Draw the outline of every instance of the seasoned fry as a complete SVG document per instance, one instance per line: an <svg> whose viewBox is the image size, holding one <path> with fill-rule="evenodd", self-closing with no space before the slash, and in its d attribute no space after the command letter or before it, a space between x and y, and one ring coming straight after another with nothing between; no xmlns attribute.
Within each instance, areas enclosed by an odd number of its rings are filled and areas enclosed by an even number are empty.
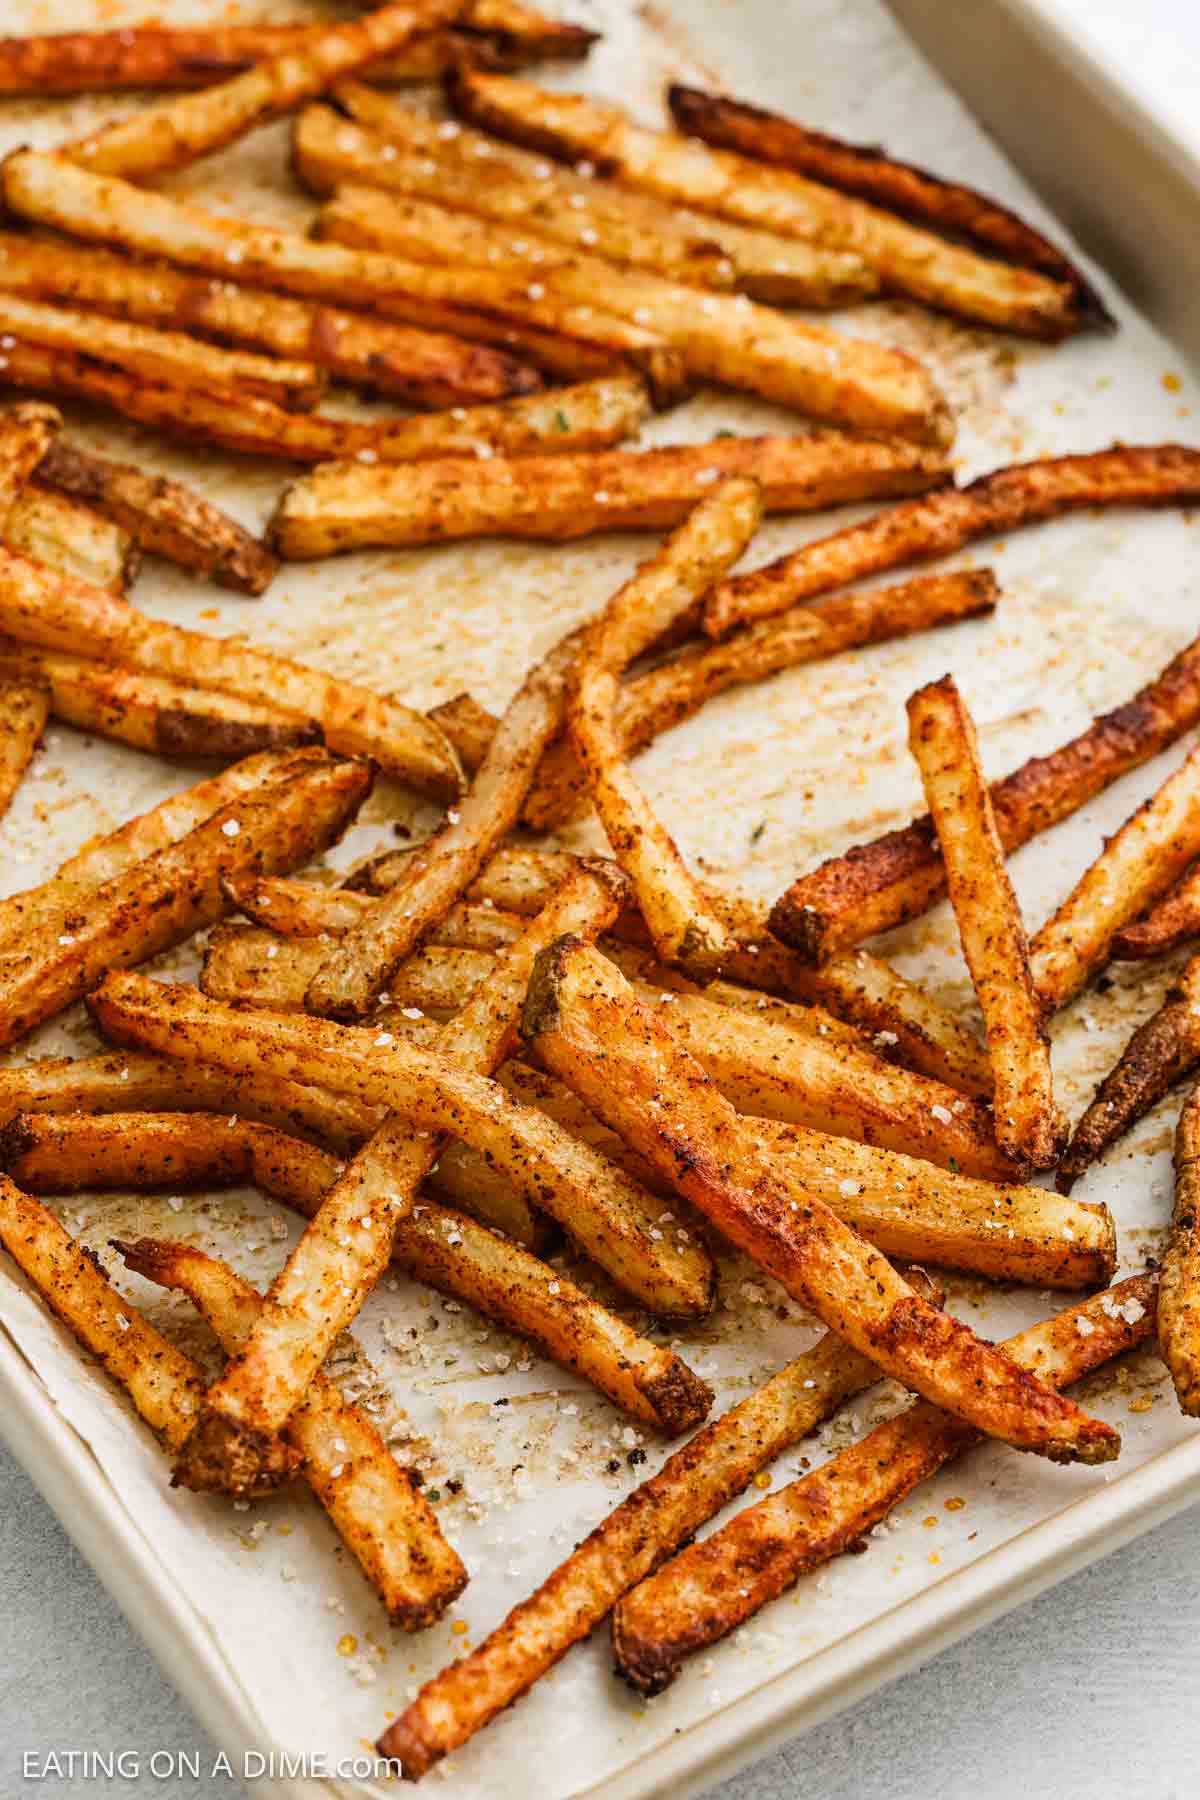
<svg viewBox="0 0 1200 1800"><path fill-rule="evenodd" d="M33 756L44 729L49 709L48 697L43 687L6 680L0 688L0 817L7 811Z"/></svg>
<svg viewBox="0 0 1200 1800"><path fill-rule="evenodd" d="M306 34L283 49L216 87L203 89L126 116L88 138L67 147L63 154L94 172L136 180L186 166L297 107L358 66L403 48L417 33L452 23L463 9L462 0L413 0L409 3L386 5L366 16Z"/></svg>
<svg viewBox="0 0 1200 1800"><path fill-rule="evenodd" d="M1078 510L1111 506L1191 505L1200 499L1200 449L1162 443L1154 446L1129 446L1002 467L959 488L948 488L925 499L905 502L803 547L761 568L729 579L708 597L703 625L710 636L721 637L735 626L785 610L799 602L869 576L951 553L983 537L1004 534Z"/></svg>
<svg viewBox="0 0 1200 1800"><path fill-rule="evenodd" d="M517 822L530 785L545 748L561 728L576 644L570 640L531 669L500 723L486 757L455 815L419 850L404 880L380 900L335 943L313 978L306 995L306 1007L314 1014L358 1019L370 1011L395 968L415 949L474 879Z"/></svg>
<svg viewBox="0 0 1200 1800"><path fill-rule="evenodd" d="M314 939L285 943L269 931L230 927L213 934L206 951L199 987L210 997L278 1012L302 1012L310 985L328 956L331 942ZM489 954L429 944L408 958L392 977L390 992L394 1004L444 1015L460 1010L481 982L493 972L494 958Z"/></svg>
<svg viewBox="0 0 1200 1800"><path fill-rule="evenodd" d="M54 408L36 403L24 403L0 412L0 531L6 532L12 511L21 497L34 471L53 442L62 425L61 415Z"/></svg>
<svg viewBox="0 0 1200 1800"><path fill-rule="evenodd" d="M385 196L376 188L342 188L319 216L321 237L402 257L420 266L450 265L458 271L463 301L521 319L528 318L529 295L565 309L568 317L597 297L608 313L642 324L676 349L694 376L752 393L833 423L944 447L954 435L943 398L923 366L905 354L810 323L738 296L707 292L573 250L532 232L495 224L424 201ZM529 282L530 248L541 251L534 284Z"/></svg>
<svg viewBox="0 0 1200 1800"><path fill-rule="evenodd" d="M314 364L341 382L401 398L417 406L436 408L483 403L537 390L542 384L538 375L502 350L267 291L181 271L159 261L148 281L144 263L92 246L0 232L0 291L187 331Z"/></svg>
<svg viewBox="0 0 1200 1800"><path fill-rule="evenodd" d="M1029 759L990 789L1001 844L1008 855L1043 831L1071 815L1115 781L1165 749L1200 720L1200 638L1187 646L1150 682L1120 706L1095 719L1088 729L1048 755ZM928 815L831 860L794 882L776 902L770 916L771 931L811 962L921 914L945 893L945 876L932 823Z"/></svg>
<svg viewBox="0 0 1200 1800"><path fill-rule="evenodd" d="M1036 270L1072 288L1084 321L1111 329L1115 323L1097 292L1078 267L1048 239L1012 211L975 190L895 159L877 146L855 144L803 126L787 118L723 96L672 83L668 90L668 103L677 128L688 137L790 170L984 250L1016 266Z"/></svg>
<svg viewBox="0 0 1200 1800"><path fill-rule="evenodd" d="M578 940L564 939L539 956L531 982L521 1030L541 1060L740 1248L886 1372L980 1429L1057 1460L1107 1461L1116 1454L1120 1441L1111 1428L1054 1397L961 1323L922 1302L881 1257L758 1147L738 1116L656 1014L638 1000L613 965Z"/></svg>
<svg viewBox="0 0 1200 1800"><path fill-rule="evenodd" d="M882 1424L817 1469L738 1514L729 1524L673 1559L619 1602L612 1619L618 1672L643 1693L658 1693L675 1678L684 1659L728 1634L807 1572L853 1547L921 1481L979 1440L978 1432L923 1402ZM1002 1347L1015 1363L1052 1388L1063 1387L1146 1340L1155 1330L1155 1277L1140 1274L1009 1339Z"/></svg>
<svg viewBox="0 0 1200 1800"><path fill-rule="evenodd" d="M359 129L321 105L308 108L295 122L292 166L305 184L320 194L359 183L430 200L502 223L525 225L540 236L684 283L720 291L735 289L771 303L835 307L875 293L879 284L873 271L858 257L672 207L649 196L613 190L608 184L551 167L540 159L459 127L449 138L439 124L359 82L339 83L336 99L365 129ZM530 244L530 261L539 261L540 251Z"/></svg>
<svg viewBox="0 0 1200 1800"><path fill-rule="evenodd" d="M153 475L134 465L109 461L59 439L52 443L36 469L37 483L101 512L143 549L201 574L228 588L256 596L266 591L278 565L271 553L246 530L192 489L163 475Z"/></svg>
<svg viewBox="0 0 1200 1800"><path fill-rule="evenodd" d="M1184 874L1166 894L1144 916L1121 928L1112 939L1111 954L1114 960L1143 960L1170 953L1200 933L1200 867L1194 867Z"/></svg>
<svg viewBox="0 0 1200 1800"><path fill-rule="evenodd" d="M1188 961L1160 1009L1133 1033L1116 1064L1100 1084L1093 1099L1080 1120L1055 1178L1061 1192L1067 1193L1082 1174L1200 1062L1200 957Z"/></svg>
<svg viewBox="0 0 1200 1800"><path fill-rule="evenodd" d="M1067 1125L1054 1097L1049 1042L1032 973L1024 923L1008 876L991 797L981 766L975 724L951 676L918 690L908 701L909 745L921 774L963 950L984 1019L994 1078L994 1112L997 1143L1014 1158L1027 1160L1036 1168L1054 1167L1064 1146Z"/></svg>
<svg viewBox="0 0 1200 1800"><path fill-rule="evenodd" d="M1192 1417L1200 1412L1200 1250L1197 1221L1198 1107L1197 1090L1193 1088L1185 1102L1177 1124L1174 1149L1175 1191L1170 1241L1163 1261L1158 1305L1157 1326L1160 1351L1170 1372L1181 1410Z"/></svg>
<svg viewBox="0 0 1200 1800"><path fill-rule="evenodd" d="M52 715L80 729L145 750L169 760L231 763L263 750L281 750L321 741L319 726L271 708L103 663L34 648L0 637L0 677L44 688Z"/></svg>
<svg viewBox="0 0 1200 1800"><path fill-rule="evenodd" d="M127 529L64 495L29 486L10 510L3 532L4 542L12 549L63 574L120 595L126 594L140 569L141 551Z"/></svg>
<svg viewBox="0 0 1200 1800"><path fill-rule="evenodd" d="M149 618L99 590L60 576L0 549L0 630L24 642L77 655L82 647L99 657L317 721L331 748L352 756L370 756L385 770L438 797L453 800L461 790L458 760L442 732L421 713L324 673L233 640L224 640Z"/></svg>
<svg viewBox="0 0 1200 1800"><path fill-rule="evenodd" d="M1109 960L1115 933L1165 893L1200 853L1200 751L1193 750L1182 764L1110 839L1051 918L1040 928L1031 946L1030 965L1039 1000L1048 1012L1067 1004Z"/></svg>
<svg viewBox="0 0 1200 1800"><path fill-rule="evenodd" d="M1079 318L1073 288L1036 272L1012 267L947 242L859 200L852 199L789 170L768 167L750 157L635 126L619 109L578 95L551 93L527 81L465 68L447 76L448 94L457 111L482 127L566 161L585 159L624 185L755 226L860 255L878 271L886 287L958 316L1037 338L1058 339L1075 329Z"/></svg>
<svg viewBox="0 0 1200 1800"><path fill-rule="evenodd" d="M373 544L410 546L486 535L562 542L600 531L667 528L679 525L719 478L755 480L767 511L810 511L890 492L926 488L949 478L942 455L901 442L854 438L833 432L811 437L722 438L708 444L570 454L546 454L482 463L462 456L398 468L324 468L292 484L283 497L270 526L270 539L282 556L295 560Z"/></svg>
<svg viewBox="0 0 1200 1800"><path fill-rule="evenodd" d="M346 1545L381 1598L393 1623L408 1631L423 1629L436 1621L467 1583L467 1572L457 1554L443 1538L437 1517L411 1473L399 1465L366 1414L345 1400L331 1380L318 1373L285 1430L288 1442L301 1459L301 1470ZM143 1238L133 1243L112 1240L128 1268L158 1284L187 1293L230 1357L237 1354L252 1330L262 1305L260 1294L222 1262L193 1247Z"/></svg>
<svg viewBox="0 0 1200 1800"><path fill-rule="evenodd" d="M220 885L224 876L259 867L283 871L304 863L336 839L368 793L372 776L366 765L334 761L320 752L300 751L287 780L227 806L185 838L95 891L78 911L65 911L17 939L0 959L0 1042L7 1045L93 988L108 969L128 967L175 944L220 917L227 904Z"/></svg>
<svg viewBox="0 0 1200 1800"><path fill-rule="evenodd" d="M759 1468L816 1428L845 1398L877 1380L876 1368L830 1333L747 1398L701 1430L609 1514L556 1570L474 1650L425 1684L419 1695L379 1740L379 1754L399 1758L407 1778L415 1781L514 1702L611 1611L618 1600L748 1484Z"/></svg>

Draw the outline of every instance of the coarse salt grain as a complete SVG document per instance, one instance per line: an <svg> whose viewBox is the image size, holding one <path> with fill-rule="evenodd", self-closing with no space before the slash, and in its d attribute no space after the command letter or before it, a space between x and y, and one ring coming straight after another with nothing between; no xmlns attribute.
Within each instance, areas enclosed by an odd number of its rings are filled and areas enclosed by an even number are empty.
<svg viewBox="0 0 1200 1800"><path fill-rule="evenodd" d="M241 826L237 820L231 819L225 822L221 828L222 834L231 839L236 838L240 833Z"/></svg>
<svg viewBox="0 0 1200 1800"><path fill-rule="evenodd" d="M939 1104L935 1104L930 1109L931 1115L941 1123L950 1123L952 1120L952 1114L948 1108Z"/></svg>

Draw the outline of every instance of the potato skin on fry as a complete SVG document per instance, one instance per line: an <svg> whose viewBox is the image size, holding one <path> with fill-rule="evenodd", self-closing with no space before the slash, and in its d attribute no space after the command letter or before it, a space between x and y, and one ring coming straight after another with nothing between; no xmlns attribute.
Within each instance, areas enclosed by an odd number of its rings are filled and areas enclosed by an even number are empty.
<svg viewBox="0 0 1200 1800"><path fill-rule="evenodd" d="M1170 1237L1162 1267L1157 1320L1159 1347L1171 1375L1181 1410L1190 1417L1200 1415L1200 1177L1200 1101L1194 1088L1186 1099L1177 1124L1174 1149L1175 1191Z"/></svg>

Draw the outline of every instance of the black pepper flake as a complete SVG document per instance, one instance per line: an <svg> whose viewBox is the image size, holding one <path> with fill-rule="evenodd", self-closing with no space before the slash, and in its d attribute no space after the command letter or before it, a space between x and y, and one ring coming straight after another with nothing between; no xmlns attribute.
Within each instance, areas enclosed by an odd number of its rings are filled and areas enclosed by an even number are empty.
<svg viewBox="0 0 1200 1800"><path fill-rule="evenodd" d="M628 1453L626 1460L630 1467L635 1467L645 1463L647 1459L645 1450L641 1448L635 1448Z"/></svg>

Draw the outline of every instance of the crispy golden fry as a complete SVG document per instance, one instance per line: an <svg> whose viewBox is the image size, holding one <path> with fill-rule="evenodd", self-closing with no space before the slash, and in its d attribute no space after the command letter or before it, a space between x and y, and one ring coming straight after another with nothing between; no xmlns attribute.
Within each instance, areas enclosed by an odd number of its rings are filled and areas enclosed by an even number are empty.
<svg viewBox="0 0 1200 1800"><path fill-rule="evenodd" d="M572 312L597 297L608 313L643 325L677 350L694 376L796 408L824 421L944 447L954 435L944 401L924 366L904 354L752 302L746 296L708 292L556 244L554 239L490 222L425 201L382 194L377 187L342 187L319 216L321 238L393 254L417 264L454 266L463 282L462 300L523 319L527 317L530 294ZM531 249L540 252L530 284Z"/></svg>
<svg viewBox="0 0 1200 1800"><path fill-rule="evenodd" d="M1145 915L1120 929L1112 939L1111 954L1114 960L1143 960L1170 953L1200 933L1200 866L1192 866Z"/></svg>
<svg viewBox="0 0 1200 1800"><path fill-rule="evenodd" d="M745 1487L761 1467L816 1428L846 1398L877 1380L877 1368L829 1334L738 1405L702 1429L609 1514L528 1599L518 1604L482 1644L432 1679L379 1741L380 1754L399 1758L407 1778L415 1781L514 1702L612 1610L617 1601Z"/></svg>
<svg viewBox="0 0 1200 1800"><path fill-rule="evenodd" d="M194 490L167 477L148 473L137 466L109 461L59 439L51 445L37 467L37 483L99 511L130 536L142 549L200 573L228 588L256 596L264 592L279 565L269 551L245 529Z"/></svg>
<svg viewBox="0 0 1200 1800"><path fill-rule="evenodd" d="M2 538L11 549L58 572L123 596L133 583L141 565L141 551L128 530L65 495L30 486L10 509Z"/></svg>
<svg viewBox="0 0 1200 1800"><path fill-rule="evenodd" d="M241 72L253 64L301 45L324 27L301 24L253 24L176 29L149 25L117 30L0 38L0 94L65 94L148 89L207 87ZM437 78L454 62L475 58L493 67L585 56L598 34L579 25L551 19L508 0L474 0L452 28L419 33L401 49L370 63L370 81L405 85Z"/></svg>
<svg viewBox="0 0 1200 1800"><path fill-rule="evenodd" d="M199 985L208 997L276 1012L303 1012L308 989L329 954L333 940L282 941L269 931L231 926L214 933L209 941ZM407 959L392 977L390 993L393 1004L445 1016L459 1010L495 968L492 954L428 944Z"/></svg>
<svg viewBox="0 0 1200 1800"><path fill-rule="evenodd" d="M344 1399L332 1380L317 1374L288 1425L286 1435L293 1450L302 1458L301 1470L343 1540L382 1599L392 1622L409 1631L423 1629L436 1621L467 1583L467 1572L456 1552L444 1539L436 1515L410 1472L399 1465L367 1415ZM239 1353L261 1311L262 1299L256 1290L222 1262L190 1246L144 1238L132 1243L113 1240L127 1267L157 1284L187 1293L230 1357Z"/></svg>
<svg viewBox="0 0 1200 1800"><path fill-rule="evenodd" d="M1017 267L1035 270L1071 287L1084 321L1107 328L1116 325L1104 303L1077 265L1039 232L1012 211L975 190L895 159L877 146L855 144L807 128L787 118L720 95L672 83L667 98L676 126L685 136L795 172L976 247Z"/></svg>
<svg viewBox="0 0 1200 1800"><path fill-rule="evenodd" d="M995 1134L1002 1149L1037 1168L1053 1167L1064 1147L1067 1125L1054 1097L1049 1041L1031 971L1025 926L1007 872L991 796L982 770L974 722L951 676L918 690L908 701L909 746L918 765L939 848L964 955L984 1019L994 1077Z"/></svg>
<svg viewBox="0 0 1200 1800"><path fill-rule="evenodd" d="M0 817L6 812L29 764L43 732L49 709L48 697L43 687L6 680L0 688Z"/></svg>
<svg viewBox="0 0 1200 1800"><path fill-rule="evenodd" d="M384 6L361 18L311 32L223 83L138 111L67 147L61 154L97 173L137 180L186 166L296 108L357 67L402 48L419 32L452 23L463 9L462 0L413 0Z"/></svg>
<svg viewBox="0 0 1200 1800"><path fill-rule="evenodd" d="M342 382L434 408L483 403L539 389L538 374L501 350L471 343L445 333L426 332L365 315L182 271L159 261L148 281L144 264L93 246L0 232L0 291L187 331L314 364Z"/></svg>
<svg viewBox="0 0 1200 1800"><path fill-rule="evenodd" d="M1200 751L1193 750L1182 764L1110 839L1051 918L1040 928L1031 945L1030 964L1039 1000L1048 1012L1066 1005L1110 959L1115 933L1163 895L1200 853Z"/></svg>
<svg viewBox="0 0 1200 1800"><path fill-rule="evenodd" d="M1068 817L1111 784L1169 746L1200 720L1200 641L1187 645L1154 679L1118 707L1096 718L1088 729L1048 755L1031 758L990 788L1001 845L1008 855L1046 829ZM775 903L770 916L770 930L811 962L921 914L945 893L945 876L932 823L928 815L829 861L793 883Z"/></svg>
<svg viewBox="0 0 1200 1800"><path fill-rule="evenodd" d="M657 1014L640 1002L611 963L577 940L564 939L539 957L531 982L521 1030L542 1061L737 1245L884 1371L992 1435L1058 1460L1108 1461L1118 1452L1119 1438L1111 1428L1052 1395L958 1321L920 1301L885 1260L759 1147L731 1107Z"/></svg>
<svg viewBox="0 0 1200 1800"><path fill-rule="evenodd" d="M719 478L755 480L767 511L807 511L845 503L881 492L924 488L946 479L947 467L940 455L907 444L826 433L815 437L719 439L709 444L520 457L519 461L480 461L462 456L401 468L319 468L286 490L270 527L271 540L282 556L296 560L374 544L411 546L486 535L561 542L601 531L660 529L679 525Z"/></svg>
<svg viewBox="0 0 1200 1800"><path fill-rule="evenodd" d="M661 958L711 976L720 969L725 938L724 929L687 869L674 842L627 771L614 718L621 676L627 665L675 625L744 551L762 519L761 494L755 483L737 478L723 483L691 513L653 559L644 564L588 628L580 645L567 721L572 743L586 770L593 801L616 856L631 878L640 909Z"/></svg>
<svg viewBox="0 0 1200 1800"><path fill-rule="evenodd" d="M66 910L16 939L0 959L0 1043L10 1043L93 988L107 970L130 966L175 944L220 917L227 904L220 886L223 876L259 867L283 871L304 863L337 839L370 789L371 775L367 765L333 761L319 752L300 751L289 779L223 808L190 835L92 893L78 910Z"/></svg>
<svg viewBox="0 0 1200 1800"><path fill-rule="evenodd" d="M314 723L264 706L105 663L29 647L12 639L0 638L0 677L44 688L52 715L84 731L132 745L172 761L233 763L259 751L290 748L321 741L320 728Z"/></svg>
<svg viewBox="0 0 1200 1800"><path fill-rule="evenodd" d="M1056 1177L1059 1190L1067 1194L1077 1179L1200 1062L1200 958L1193 957L1184 967L1159 1010L1132 1034L1118 1061L1098 1086L1095 1096L1078 1123Z"/></svg>
<svg viewBox="0 0 1200 1800"><path fill-rule="evenodd" d="M222 640L148 617L97 589L64 578L12 554L0 550L0 629L21 641L77 655L82 648L97 656L317 721L334 751L372 757L383 769L442 799L454 799L461 790L458 760L442 732L424 716L395 701L232 639Z"/></svg>
<svg viewBox="0 0 1200 1800"><path fill-rule="evenodd" d="M804 600L861 579L916 562L946 555L982 538L1050 520L1076 510L1110 506L1190 505L1200 498L1200 449L1163 443L1155 446L1119 446L1108 450L1002 467L967 484L890 508L743 575L732 577L708 597L704 623L709 636L720 637L737 625L780 612Z"/></svg>
<svg viewBox="0 0 1200 1800"><path fill-rule="evenodd" d="M1175 1191L1170 1241L1162 1264L1157 1321L1160 1351L1170 1372L1181 1410L1192 1417L1200 1413L1200 1244L1198 1240L1198 1105L1197 1090L1193 1088L1185 1102L1177 1124L1174 1149Z"/></svg>
<svg viewBox="0 0 1200 1800"><path fill-rule="evenodd" d="M531 669L497 729L487 756L455 815L422 847L403 882L369 908L368 913L335 944L313 978L306 996L306 1007L314 1014L358 1019L370 1011L397 965L414 950L466 889L518 821L528 789L545 748L561 728L575 646L571 640Z"/></svg>
<svg viewBox="0 0 1200 1800"><path fill-rule="evenodd" d="M657 1693L671 1683L687 1657L725 1636L807 1572L853 1547L919 1483L980 1439L978 1432L925 1402L883 1423L817 1469L738 1514L728 1525L673 1559L619 1603L613 1615L613 1641L619 1672L642 1693ZM1155 1277L1141 1274L1007 1340L1002 1349L1019 1365L1053 1388L1064 1386L1150 1338L1155 1327Z"/></svg>
<svg viewBox="0 0 1200 1800"><path fill-rule="evenodd" d="M0 531L6 532L11 513L24 492L33 473L54 441L62 425L61 416L55 408L37 403L22 403L0 412Z"/></svg>
<svg viewBox="0 0 1200 1800"><path fill-rule="evenodd" d="M217 215L122 181L95 175L54 158L18 152L4 163L0 179L11 210L91 241L114 242L136 253L167 257L170 261L227 278L232 272L303 297L371 310L422 327L494 344L562 377L587 378L626 362L642 370L657 402L669 405L687 390L683 358L657 334L589 306L571 306L554 299L514 296L511 283L485 270L450 270L351 249Z"/></svg>
<svg viewBox="0 0 1200 1800"><path fill-rule="evenodd" d="M309 108L297 119L293 139L293 168L303 182L319 194L358 183L416 196L502 223L523 225L543 237L681 282L718 291L739 290L765 302L830 307L877 292L878 278L861 258L675 208L649 196L612 189L611 185L553 167L536 157L458 127L450 137L442 125L357 81L339 84L335 98L360 124L352 126L321 105ZM539 260L540 252L531 244L530 262Z"/></svg>
<svg viewBox="0 0 1200 1800"><path fill-rule="evenodd" d="M1079 319L1073 288L1036 272L1012 267L947 242L859 200L852 199L789 170L767 167L749 157L634 126L619 109L581 96L548 92L529 82L465 68L448 76L449 95L457 110L478 125L567 161L589 160L600 173L667 200L859 255L877 269L886 287L963 318L1039 338L1058 339L1075 329Z"/></svg>

